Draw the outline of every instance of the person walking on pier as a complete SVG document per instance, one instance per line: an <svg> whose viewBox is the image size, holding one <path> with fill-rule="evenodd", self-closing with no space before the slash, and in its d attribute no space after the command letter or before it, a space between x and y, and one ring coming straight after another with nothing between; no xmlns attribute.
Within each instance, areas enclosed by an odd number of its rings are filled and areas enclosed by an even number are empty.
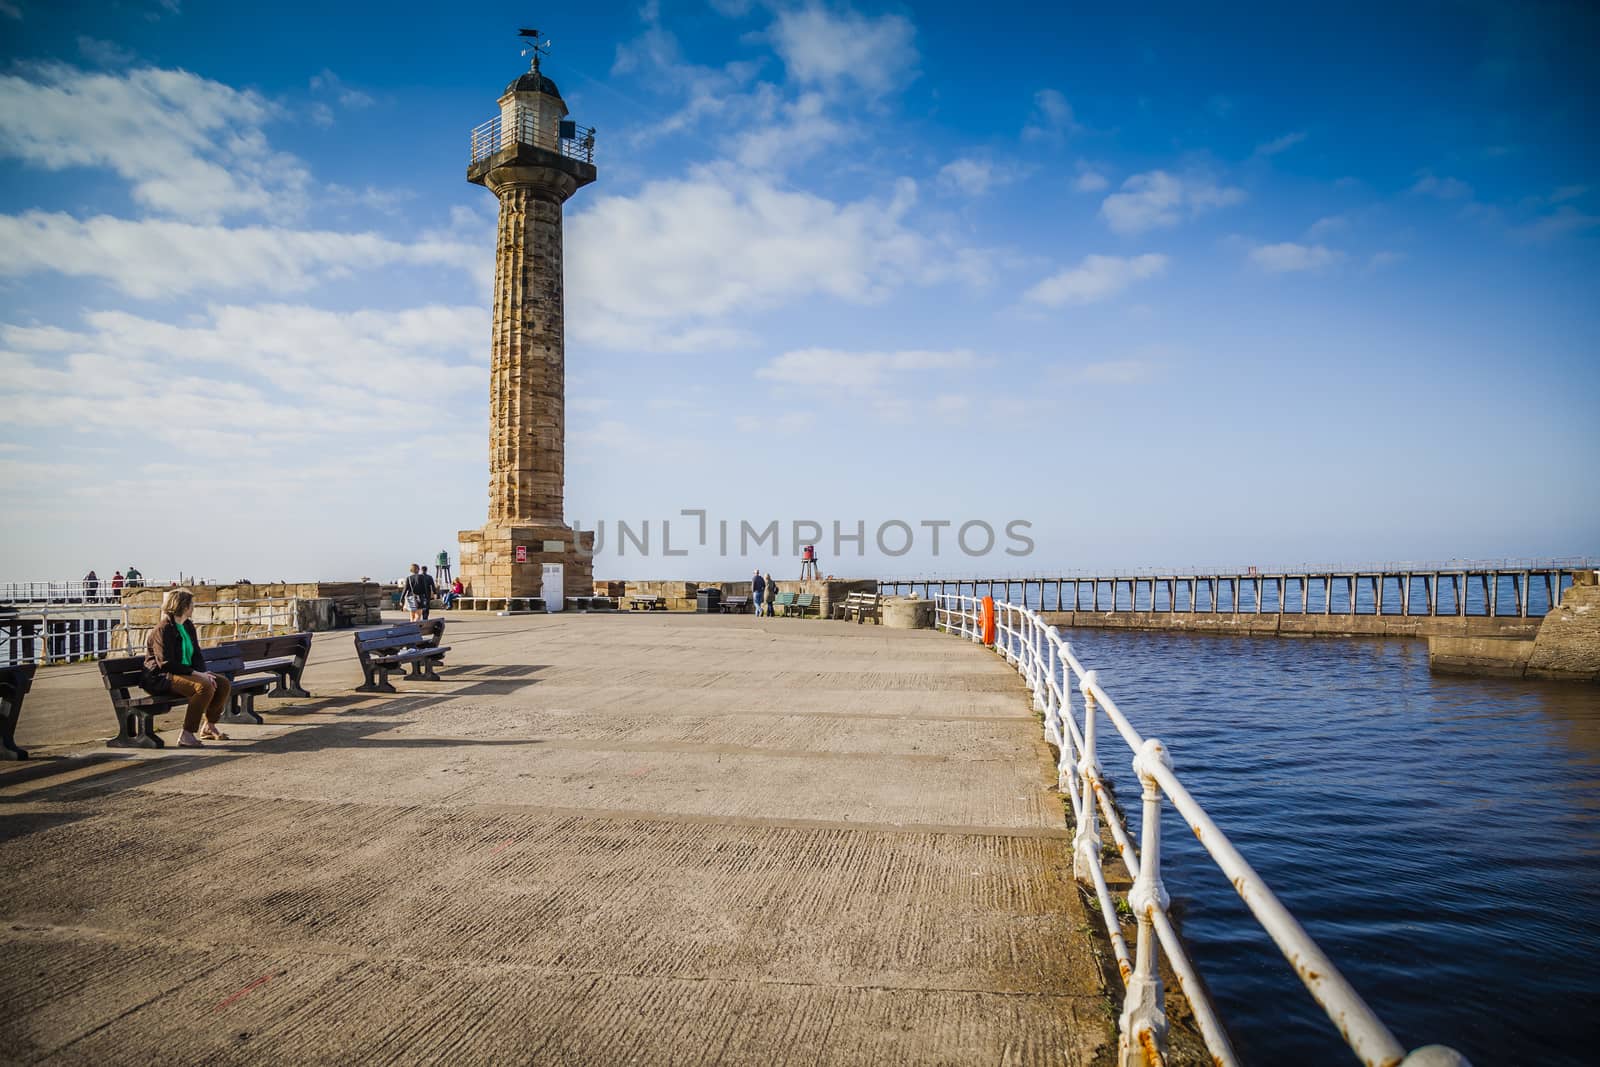
<svg viewBox="0 0 1600 1067"><path fill-rule="evenodd" d="M231 683L226 676L206 672L198 634L192 622L193 595L188 589L176 588L164 594L159 621L148 638L141 687L155 695L175 694L189 700L178 743L180 747L201 747L202 740L229 740L217 727L217 722L230 697Z"/></svg>
<svg viewBox="0 0 1600 1067"><path fill-rule="evenodd" d="M427 566L421 566L420 572L423 588L421 614L421 619L426 621L429 617L431 608L431 602L439 589L430 574Z"/></svg>
<svg viewBox="0 0 1600 1067"><path fill-rule="evenodd" d="M778 591L778 587L770 572L765 575L765 613L767 617L774 617L774 609Z"/></svg>
<svg viewBox="0 0 1600 1067"><path fill-rule="evenodd" d="M760 618L763 613L763 600L765 589L765 583L761 571L757 568L751 583L752 597L755 615Z"/></svg>
<svg viewBox="0 0 1600 1067"><path fill-rule="evenodd" d="M425 603L423 599L424 586L419 565L412 563L410 567L410 572L402 586L402 606L410 615L410 621L414 623L422 621L422 610Z"/></svg>

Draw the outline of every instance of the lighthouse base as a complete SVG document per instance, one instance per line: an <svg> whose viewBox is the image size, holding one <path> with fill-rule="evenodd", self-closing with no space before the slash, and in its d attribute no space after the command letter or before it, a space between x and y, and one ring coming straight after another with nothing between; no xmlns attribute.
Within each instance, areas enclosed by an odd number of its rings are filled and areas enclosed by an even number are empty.
<svg viewBox="0 0 1600 1067"><path fill-rule="evenodd" d="M564 525L489 524L479 529L459 531L459 574L467 596L478 598L538 597L543 595L543 565L549 563L563 564L565 597L590 596L593 592L593 532L578 532Z"/></svg>

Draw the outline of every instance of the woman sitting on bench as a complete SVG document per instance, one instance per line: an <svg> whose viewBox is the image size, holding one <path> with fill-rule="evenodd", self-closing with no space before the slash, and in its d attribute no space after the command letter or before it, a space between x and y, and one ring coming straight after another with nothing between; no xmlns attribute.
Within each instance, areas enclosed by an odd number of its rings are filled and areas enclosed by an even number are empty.
<svg viewBox="0 0 1600 1067"><path fill-rule="evenodd" d="M231 684L228 678L207 672L196 629L190 620L193 610L193 595L188 589L170 589L163 598L160 617L148 640L142 688L156 695L174 694L188 699L186 715L178 743L180 747L201 747L201 740L229 740L215 725L229 700Z"/></svg>

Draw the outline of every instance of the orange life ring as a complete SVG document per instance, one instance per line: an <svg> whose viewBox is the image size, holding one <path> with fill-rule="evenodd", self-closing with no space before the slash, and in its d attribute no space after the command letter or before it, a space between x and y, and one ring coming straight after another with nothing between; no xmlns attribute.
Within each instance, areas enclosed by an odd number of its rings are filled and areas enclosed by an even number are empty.
<svg viewBox="0 0 1600 1067"><path fill-rule="evenodd" d="M983 643L989 646L993 646L996 639L995 604L992 596L985 596L981 603L980 623Z"/></svg>

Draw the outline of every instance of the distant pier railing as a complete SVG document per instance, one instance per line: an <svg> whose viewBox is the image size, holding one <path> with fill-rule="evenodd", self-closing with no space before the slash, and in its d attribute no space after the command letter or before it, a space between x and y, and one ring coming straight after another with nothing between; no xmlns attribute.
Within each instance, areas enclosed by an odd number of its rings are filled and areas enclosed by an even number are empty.
<svg viewBox="0 0 1600 1067"><path fill-rule="evenodd" d="M1599 561L1583 558L1555 561L1507 561L1430 566L1392 565L1319 570L1162 573L1157 571L1099 575L983 579L919 578L882 580L879 588L884 594L989 596L1046 611L1365 615L1525 618L1544 616L1557 603L1577 572L1597 569Z"/></svg>
<svg viewBox="0 0 1600 1067"><path fill-rule="evenodd" d="M1239 1062L1206 991L1170 919L1161 863L1162 802L1170 800L1361 1062L1376 1067L1464 1067L1468 1060L1447 1047L1429 1046L1408 1053L1258 875L1184 785L1162 740L1142 737L1099 682L1096 672L1085 668L1055 627L1047 625L1038 611L1021 604L997 601L986 620L984 601L975 595L936 594L936 628L992 647L1020 672L1044 721L1044 736L1058 751L1058 788L1069 796L1074 816L1074 877L1094 891L1125 987L1119 1022L1119 1067L1156 1067L1165 1061L1168 1028L1159 954L1165 952L1215 1063L1227 1067ZM1133 756L1132 767L1143 788L1138 843L1136 847L1111 796L1099 760L1098 723L1101 709ZM1137 935L1131 959L1103 867L1100 822L1101 815L1134 883L1125 900L1137 919ZM1071 696L1075 684L1081 696L1081 723L1075 716Z"/></svg>

